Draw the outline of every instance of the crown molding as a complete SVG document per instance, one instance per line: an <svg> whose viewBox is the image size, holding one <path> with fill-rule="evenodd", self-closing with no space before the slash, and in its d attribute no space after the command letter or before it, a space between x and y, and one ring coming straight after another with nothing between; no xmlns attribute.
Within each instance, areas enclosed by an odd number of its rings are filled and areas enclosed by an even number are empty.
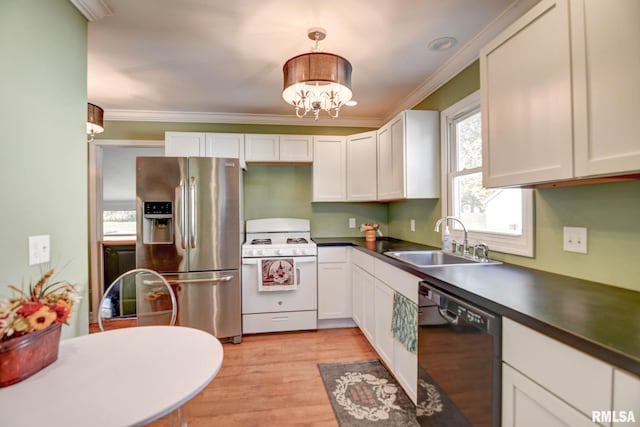
<svg viewBox="0 0 640 427"><path fill-rule="evenodd" d="M159 111L106 109L104 116L105 120L120 121L178 122L191 123L223 123L246 124L284 125L307 126L357 127L379 128L384 122L379 118L343 118L333 119L321 116L317 121L309 117L300 119L293 115L240 114L234 113L181 112L177 111Z"/></svg>
<svg viewBox="0 0 640 427"><path fill-rule="evenodd" d="M411 109L421 102L479 58L480 50L540 0L516 0L471 40L466 44L422 83L406 98L389 112L383 121L386 122L390 120L403 110Z"/></svg>
<svg viewBox="0 0 640 427"><path fill-rule="evenodd" d="M113 14L107 0L69 0L87 19L90 22L96 21L105 17Z"/></svg>

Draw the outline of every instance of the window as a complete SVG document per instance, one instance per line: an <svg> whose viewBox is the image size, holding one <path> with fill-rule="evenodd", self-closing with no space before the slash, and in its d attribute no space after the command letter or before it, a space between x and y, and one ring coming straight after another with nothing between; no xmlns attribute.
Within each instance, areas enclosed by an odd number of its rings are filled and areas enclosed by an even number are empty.
<svg viewBox="0 0 640 427"><path fill-rule="evenodd" d="M470 244L481 242L487 243L492 250L520 255L533 256L533 198L531 190L515 189L487 189L482 186L482 144L480 98L476 92L442 112L442 135L443 171L446 175L443 180L443 215L457 216L465 225L469 233L468 237ZM460 226L455 223L448 224L453 238L461 242L463 238Z"/></svg>

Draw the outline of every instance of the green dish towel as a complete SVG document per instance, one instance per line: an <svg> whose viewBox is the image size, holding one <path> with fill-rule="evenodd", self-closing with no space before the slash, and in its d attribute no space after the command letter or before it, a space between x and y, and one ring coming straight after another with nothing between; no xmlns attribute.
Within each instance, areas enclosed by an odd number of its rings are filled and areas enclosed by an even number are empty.
<svg viewBox="0 0 640 427"><path fill-rule="evenodd" d="M394 296L392 321L391 328L392 336L400 341L405 347L409 351L413 353L417 353L417 336L418 314L418 305L398 292L394 292Z"/></svg>

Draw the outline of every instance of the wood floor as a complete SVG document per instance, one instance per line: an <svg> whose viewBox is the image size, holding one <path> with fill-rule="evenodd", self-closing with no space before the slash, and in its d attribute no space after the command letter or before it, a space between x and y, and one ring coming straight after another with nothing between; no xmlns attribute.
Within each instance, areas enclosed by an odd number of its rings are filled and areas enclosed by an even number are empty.
<svg viewBox="0 0 640 427"><path fill-rule="evenodd" d="M220 372L207 387L184 407L190 427L219 426L338 426L317 367L317 363L376 359L377 355L358 328L339 328L314 331L250 335L244 336L241 344L224 343L224 361ZM170 426L169 419L165 417L149 425L155 427Z"/></svg>

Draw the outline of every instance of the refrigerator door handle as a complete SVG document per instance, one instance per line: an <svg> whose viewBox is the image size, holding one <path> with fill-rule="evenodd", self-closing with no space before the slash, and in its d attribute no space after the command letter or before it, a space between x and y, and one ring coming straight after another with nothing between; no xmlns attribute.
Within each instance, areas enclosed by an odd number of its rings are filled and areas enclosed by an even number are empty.
<svg viewBox="0 0 640 427"><path fill-rule="evenodd" d="M167 279L168 283L173 285L186 284L206 283L217 282L227 282L233 279L234 276L230 275L226 275L228 276L224 276L213 278L187 279L181 280L171 280ZM163 283L160 281L146 280L142 282L146 285L156 285Z"/></svg>
<svg viewBox="0 0 640 427"><path fill-rule="evenodd" d="M178 206L176 212L179 216L178 221L180 232L181 249L186 249L186 243L185 239L187 233L185 215L185 192L185 188L184 181L181 180L179 187L178 202Z"/></svg>
<svg viewBox="0 0 640 427"><path fill-rule="evenodd" d="M197 224L197 218L196 214L197 210L197 206L196 193L197 195L195 177L191 176L189 180L190 200L190 248L196 248Z"/></svg>

